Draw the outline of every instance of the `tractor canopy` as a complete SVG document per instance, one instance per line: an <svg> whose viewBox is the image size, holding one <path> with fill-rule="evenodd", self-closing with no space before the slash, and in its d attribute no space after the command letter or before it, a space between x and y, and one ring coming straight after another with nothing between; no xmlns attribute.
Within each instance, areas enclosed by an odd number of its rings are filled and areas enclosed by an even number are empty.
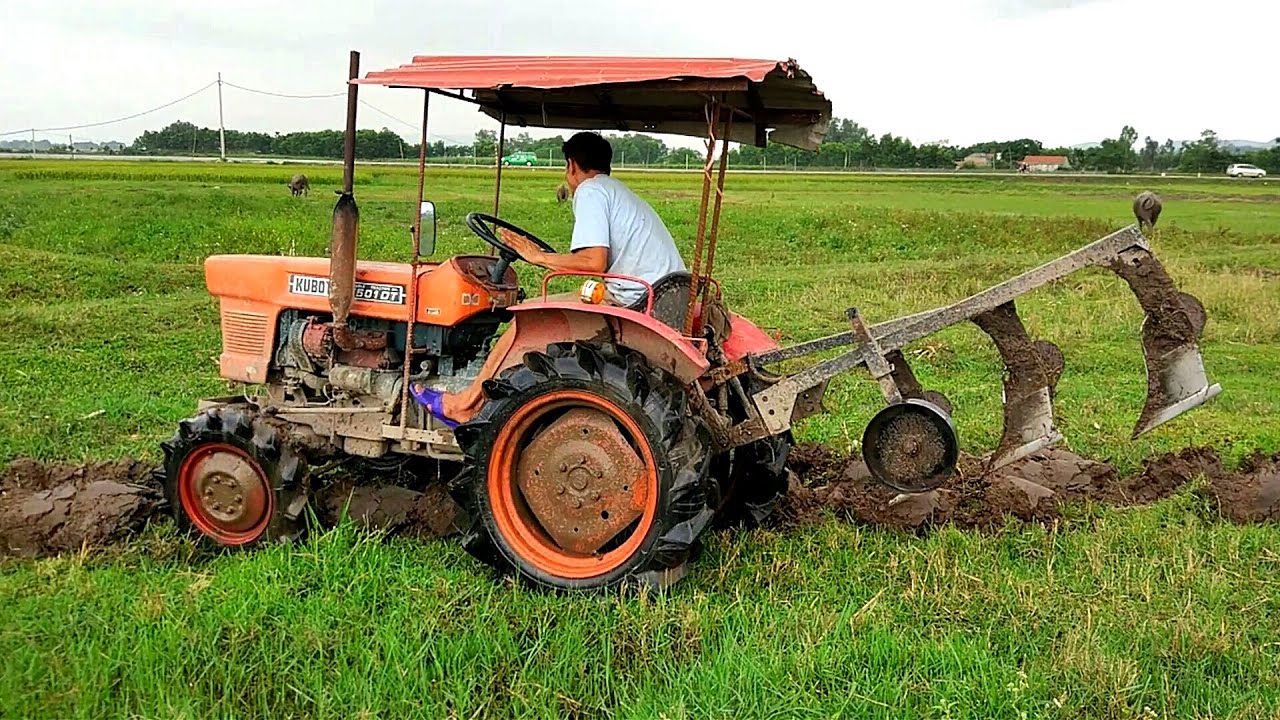
<svg viewBox="0 0 1280 720"><path fill-rule="evenodd" d="M410 64L370 73L352 83L425 89L471 102L492 118L517 126L658 133L707 137L709 99L733 110L734 118L729 141L763 147L767 141L817 151L831 118L831 104L795 61L719 58L676 58L553 56L415 56Z"/></svg>

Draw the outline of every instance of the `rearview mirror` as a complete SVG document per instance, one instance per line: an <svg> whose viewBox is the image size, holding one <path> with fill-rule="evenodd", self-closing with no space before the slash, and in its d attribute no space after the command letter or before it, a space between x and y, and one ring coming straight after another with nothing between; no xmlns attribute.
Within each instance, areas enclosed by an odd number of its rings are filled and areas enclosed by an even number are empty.
<svg viewBox="0 0 1280 720"><path fill-rule="evenodd" d="M434 254L436 239L436 216L434 204L429 201L422 201L420 208L419 253L428 256Z"/></svg>

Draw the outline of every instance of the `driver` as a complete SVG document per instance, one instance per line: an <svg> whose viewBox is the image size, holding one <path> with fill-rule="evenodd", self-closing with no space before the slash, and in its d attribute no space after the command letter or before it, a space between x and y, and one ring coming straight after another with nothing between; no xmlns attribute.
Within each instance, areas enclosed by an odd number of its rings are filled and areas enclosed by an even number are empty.
<svg viewBox="0 0 1280 720"><path fill-rule="evenodd" d="M606 139L594 132L578 132L561 145L566 162L565 179L573 195L574 226L568 254L547 252L519 233L500 227L501 239L525 261L553 270L637 277L651 284L670 273L686 271L686 267L669 232L655 211L621 182L611 176L612 148ZM447 426L453 427L477 413L484 402L483 383L493 375L514 341L514 333L507 332L500 338L475 381L462 392L448 393L415 382L410 389L414 398ZM645 287L638 283L606 278L606 302L623 307L641 307L645 301Z"/></svg>
<svg viewBox="0 0 1280 720"><path fill-rule="evenodd" d="M546 252L524 236L504 228L500 229L502 239L526 261L552 270L631 276L652 284L669 273L686 271L686 267L668 230L652 207L611 174L612 148L608 141L595 132L578 132L561 145L566 162L565 179L573 195L574 224L569 254ZM644 303L645 288L640 284L616 279L606 279L606 300L617 306L632 307Z"/></svg>

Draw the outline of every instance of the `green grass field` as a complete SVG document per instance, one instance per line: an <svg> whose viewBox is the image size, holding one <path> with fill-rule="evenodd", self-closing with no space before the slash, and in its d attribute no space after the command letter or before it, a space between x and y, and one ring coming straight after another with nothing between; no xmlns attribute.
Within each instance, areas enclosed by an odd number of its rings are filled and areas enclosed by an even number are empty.
<svg viewBox="0 0 1280 720"><path fill-rule="evenodd" d="M1190 488L1149 508L1077 507L1052 529L1012 524L989 536L946 529L921 539L835 521L801 530L714 534L690 576L666 597L551 596L495 579L453 543L376 539L343 527L290 548L239 555L209 555L160 525L127 546L38 561L0 560L0 717L939 717L1279 717L1280 706L1280 527L1225 525ZM857 305L873 322L955 300L1132 222L1128 204L1140 189L1156 189L1167 203L1152 244L1177 283L1203 301L1210 316L1203 344L1207 368L1225 391L1216 401L1136 441L1127 440L1145 393L1139 307L1121 281L1104 271L1081 272L1018 302L1029 331L1061 345L1068 363L1055 404L1069 447L1131 472L1152 455L1190 445L1213 445L1233 464L1253 450L1280 452L1280 184L1214 180L1082 178L730 175L715 269L732 307L795 342L841 329L844 308ZM20 456L72 461L138 456L150 459L198 397L219 394L217 305L204 290L201 263L209 253L323 254L337 169L311 168L313 195L292 199L284 186L291 167L0 161L0 464ZM917 375L952 398L964 448L981 453L999 438L999 357L977 328L961 325L910 348ZM387 166L357 172L362 258L407 259L416 175ZM491 172L433 169L426 188L440 215L439 255L482 250L461 222L466 211L492 209ZM504 173L502 215L563 247L572 221L570 206L555 202L556 171L520 169ZM880 400L874 385L856 373L832 382L826 415L805 422L798 436L849 449ZM690 253L700 186L697 174L624 173ZM540 285L540 272L519 266L530 291Z"/></svg>

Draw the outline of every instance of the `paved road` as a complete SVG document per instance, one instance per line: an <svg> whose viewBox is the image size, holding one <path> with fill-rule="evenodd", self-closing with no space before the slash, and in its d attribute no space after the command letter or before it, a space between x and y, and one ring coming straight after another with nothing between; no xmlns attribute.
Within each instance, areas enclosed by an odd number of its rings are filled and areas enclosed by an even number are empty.
<svg viewBox="0 0 1280 720"><path fill-rule="evenodd" d="M729 169L739 174L861 175L876 176L969 177L1016 177L1020 174L1013 171L961 171L901 169L868 170L774 169L736 169L731 165ZM38 153L37 159L77 161L199 162L216 162L216 158L205 156L139 156L80 154L50 154ZM341 166L340 160L293 158L232 157L227 159L230 164L259 164ZM1095 177L1118 179L1152 179L1154 175L1140 174L1123 175L1091 172L1071 172L1060 174L1036 174L1036 177L1072 178ZM618 166L617 169L629 172L653 172L702 173L702 167L630 166ZM1169 179L1194 179L1256 181L1251 179L1233 179L1223 175L1206 175L1170 173L1160 176ZM371 165L416 167L417 162L409 160L389 160L367 161L362 160L357 163L362 166ZM493 168L493 164L429 163L429 167L454 167ZM505 172L520 172L553 170L558 173L563 169L559 167L542 166L534 168L508 167ZM29 153L0 153L0 158L31 158ZM1268 183L1275 178L1262 178L1261 182Z"/></svg>

